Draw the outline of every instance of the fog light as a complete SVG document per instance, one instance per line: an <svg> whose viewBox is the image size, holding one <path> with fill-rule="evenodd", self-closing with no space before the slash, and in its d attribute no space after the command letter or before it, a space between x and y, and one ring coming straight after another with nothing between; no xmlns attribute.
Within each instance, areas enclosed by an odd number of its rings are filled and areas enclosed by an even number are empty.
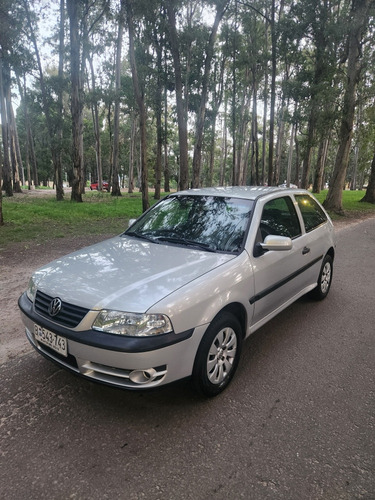
<svg viewBox="0 0 375 500"><path fill-rule="evenodd" d="M153 381L157 374L156 370L152 368L144 370L135 370L130 373L129 378L133 383L138 384L145 384Z"/></svg>

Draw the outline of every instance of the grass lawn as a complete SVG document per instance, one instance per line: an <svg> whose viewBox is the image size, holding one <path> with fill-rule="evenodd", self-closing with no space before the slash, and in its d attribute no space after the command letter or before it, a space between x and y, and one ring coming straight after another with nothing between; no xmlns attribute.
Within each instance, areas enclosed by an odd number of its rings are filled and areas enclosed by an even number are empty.
<svg viewBox="0 0 375 500"><path fill-rule="evenodd" d="M129 194L125 193L120 197L112 197L109 193L93 191L88 191L84 196L84 203L75 203L70 201L70 196L66 194L66 200L57 203L54 194L18 194L10 198L3 197L3 206L4 226L0 226L0 249L11 243L34 240L44 240L92 234L118 234L127 228L129 219L138 217L142 212L142 202L140 193ZM375 213L375 206L368 203L361 203L360 199L364 196L365 191L343 191L343 207L347 218L361 217L365 213ZM322 191L317 197L321 203L325 200L327 191ZM333 219L343 219L343 216L331 214ZM156 203L150 193L150 205Z"/></svg>
<svg viewBox="0 0 375 500"><path fill-rule="evenodd" d="M64 201L57 202L54 194L18 194L9 198L3 197L3 208L4 226L0 227L0 249L9 243L34 240L44 240L91 234L119 234L127 228L129 219L138 217L142 212L142 206L141 193L124 194L120 197L113 197L106 192L88 191L84 196L84 203L71 202L68 193ZM156 202L151 194L150 199L150 205Z"/></svg>

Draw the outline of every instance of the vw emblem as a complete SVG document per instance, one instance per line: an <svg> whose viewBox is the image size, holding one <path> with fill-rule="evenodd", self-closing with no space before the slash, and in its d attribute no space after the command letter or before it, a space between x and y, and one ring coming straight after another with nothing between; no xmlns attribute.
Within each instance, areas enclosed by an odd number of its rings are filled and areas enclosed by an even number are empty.
<svg viewBox="0 0 375 500"><path fill-rule="evenodd" d="M48 309L49 315L52 316L56 316L61 310L62 306L62 302L60 298L54 298L50 303Z"/></svg>

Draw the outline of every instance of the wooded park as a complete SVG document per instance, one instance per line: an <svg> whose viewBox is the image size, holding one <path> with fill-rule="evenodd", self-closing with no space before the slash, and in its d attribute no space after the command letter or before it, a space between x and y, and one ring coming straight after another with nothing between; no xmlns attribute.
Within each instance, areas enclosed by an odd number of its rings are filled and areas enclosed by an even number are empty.
<svg viewBox="0 0 375 500"><path fill-rule="evenodd" d="M0 226L3 222L2 191L10 198L14 192L54 185L57 201L64 200L64 188L71 186L71 200L80 203L90 182L98 182L98 190L107 180L112 196L121 196L121 191L141 190L143 211L149 207L149 189L158 200L162 191L220 185L296 185L318 193L326 186L329 190L323 205L329 210L341 212L343 189L364 189L363 201L375 203L375 0L53 0L2 0L0 6L0 102L2 131L0 153Z"/></svg>

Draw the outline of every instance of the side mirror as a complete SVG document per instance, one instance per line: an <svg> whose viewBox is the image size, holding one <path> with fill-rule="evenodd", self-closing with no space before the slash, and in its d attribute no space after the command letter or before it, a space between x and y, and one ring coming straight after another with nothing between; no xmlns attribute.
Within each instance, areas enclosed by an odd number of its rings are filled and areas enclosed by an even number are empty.
<svg viewBox="0 0 375 500"><path fill-rule="evenodd" d="M254 256L256 257L261 255L265 252L270 250L277 251L287 251L292 249L293 244L291 238L283 236L273 235L268 235L265 239L263 243L256 243L254 250Z"/></svg>
<svg viewBox="0 0 375 500"><path fill-rule="evenodd" d="M135 223L137 219L136 219L132 218L134 219L129 219L128 225L128 229L129 228Z"/></svg>

